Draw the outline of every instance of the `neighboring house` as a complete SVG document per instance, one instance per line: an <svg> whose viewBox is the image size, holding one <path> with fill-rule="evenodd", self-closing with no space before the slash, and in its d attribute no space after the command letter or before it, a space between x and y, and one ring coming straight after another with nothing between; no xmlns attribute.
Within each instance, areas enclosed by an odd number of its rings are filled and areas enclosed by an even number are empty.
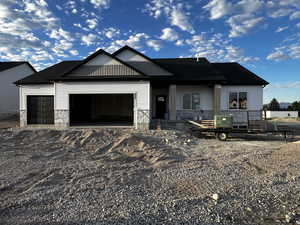
<svg viewBox="0 0 300 225"><path fill-rule="evenodd" d="M18 81L15 83L20 86L21 126L49 124L53 124L57 127L106 125L110 126L124 125L139 128L149 128L149 124L157 119L163 119L167 121L178 122L188 119L213 119L214 114L234 114L235 123L247 123L247 118L255 120L261 119L262 115L261 111L263 106L263 88L269 83L237 63L210 63L206 58L182 58L152 59L126 45L114 53L110 54L101 49L82 61L64 61L35 74Z"/></svg>
<svg viewBox="0 0 300 225"><path fill-rule="evenodd" d="M265 117L269 119L270 118L298 118L298 111L266 111L265 113L264 111Z"/></svg>
<svg viewBox="0 0 300 225"><path fill-rule="evenodd" d="M10 114L14 114L19 112L19 91L17 87L13 84L13 82L19 79L21 79L27 76L37 72L28 62L0 62L0 116L1 118Z"/></svg>

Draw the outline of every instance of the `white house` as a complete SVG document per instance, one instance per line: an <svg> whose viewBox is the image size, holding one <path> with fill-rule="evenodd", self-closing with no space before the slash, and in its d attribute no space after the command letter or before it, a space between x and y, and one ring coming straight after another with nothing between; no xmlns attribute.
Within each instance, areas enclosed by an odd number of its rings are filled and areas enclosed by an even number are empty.
<svg viewBox="0 0 300 225"><path fill-rule="evenodd" d="M212 119L215 114L234 114L235 123L242 123L249 119L257 120L261 119L263 103L263 88L269 83L237 63L210 63L206 58L174 58L152 59L126 45L114 53L110 54L101 49L82 61L64 61L16 82L20 89L20 104L21 126L43 125L60 127L79 126L127 126L147 129L152 121L161 120L180 122L189 119Z"/></svg>
<svg viewBox="0 0 300 225"><path fill-rule="evenodd" d="M298 116L298 111L267 111L265 112L266 118L270 119L268 118L298 118L299 114Z"/></svg>
<svg viewBox="0 0 300 225"><path fill-rule="evenodd" d="M17 87L13 84L13 82L19 79L21 79L36 72L36 70L27 62L0 62L0 118L1 118L9 114L14 114L19 112L19 91Z"/></svg>

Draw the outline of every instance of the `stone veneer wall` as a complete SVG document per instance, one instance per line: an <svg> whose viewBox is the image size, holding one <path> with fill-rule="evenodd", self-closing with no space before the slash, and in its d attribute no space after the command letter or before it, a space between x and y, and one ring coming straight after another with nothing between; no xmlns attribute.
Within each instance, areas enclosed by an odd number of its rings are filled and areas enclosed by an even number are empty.
<svg viewBox="0 0 300 225"><path fill-rule="evenodd" d="M69 110L55 110L55 126L58 127L69 127L70 122L69 115Z"/></svg>
<svg viewBox="0 0 300 225"><path fill-rule="evenodd" d="M148 130L150 127L151 115L151 111L149 110L138 110L137 115L137 129L144 130Z"/></svg>
<svg viewBox="0 0 300 225"><path fill-rule="evenodd" d="M27 111L25 110L20 110L20 127L24 127L27 126Z"/></svg>

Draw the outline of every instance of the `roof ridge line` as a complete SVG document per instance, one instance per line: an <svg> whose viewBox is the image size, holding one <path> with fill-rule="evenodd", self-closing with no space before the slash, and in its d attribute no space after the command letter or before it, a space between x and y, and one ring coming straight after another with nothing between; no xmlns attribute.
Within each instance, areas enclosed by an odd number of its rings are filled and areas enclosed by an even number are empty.
<svg viewBox="0 0 300 225"><path fill-rule="evenodd" d="M85 60L81 60L81 63L62 75L63 78L73 71L83 65L89 61L93 59L102 53L109 57L110 57L116 60L122 64L128 67L141 74L145 76L148 76L141 71L134 67L119 59L112 54L111 54L107 52L103 49L100 49L98 50L84 59Z"/></svg>

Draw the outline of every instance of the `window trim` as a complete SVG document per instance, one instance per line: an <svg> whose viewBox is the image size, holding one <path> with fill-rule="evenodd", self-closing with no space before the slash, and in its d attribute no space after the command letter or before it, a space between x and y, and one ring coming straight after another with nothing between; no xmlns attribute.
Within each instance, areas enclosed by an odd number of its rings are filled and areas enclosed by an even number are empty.
<svg viewBox="0 0 300 225"><path fill-rule="evenodd" d="M182 98L182 102L181 106L182 110L197 110L197 109L193 109L193 95L195 94L199 94L197 95L201 96L201 93L199 92L184 92L182 95L181 100ZM191 101L190 108L188 109L184 108L184 101L183 99L185 95L188 95L186 94L190 95L190 103ZM199 105L200 103L200 108L201 108L201 98L200 96L200 101ZM200 110L202 109L199 109Z"/></svg>
<svg viewBox="0 0 300 225"><path fill-rule="evenodd" d="M248 109L248 96L249 96L247 91L230 91L228 95L228 110L235 111L247 111ZM230 94L233 93L237 93L237 108L235 109L231 109L230 106ZM239 99L240 97L240 93L246 93L247 99L247 107L243 109L240 108L240 103Z"/></svg>

